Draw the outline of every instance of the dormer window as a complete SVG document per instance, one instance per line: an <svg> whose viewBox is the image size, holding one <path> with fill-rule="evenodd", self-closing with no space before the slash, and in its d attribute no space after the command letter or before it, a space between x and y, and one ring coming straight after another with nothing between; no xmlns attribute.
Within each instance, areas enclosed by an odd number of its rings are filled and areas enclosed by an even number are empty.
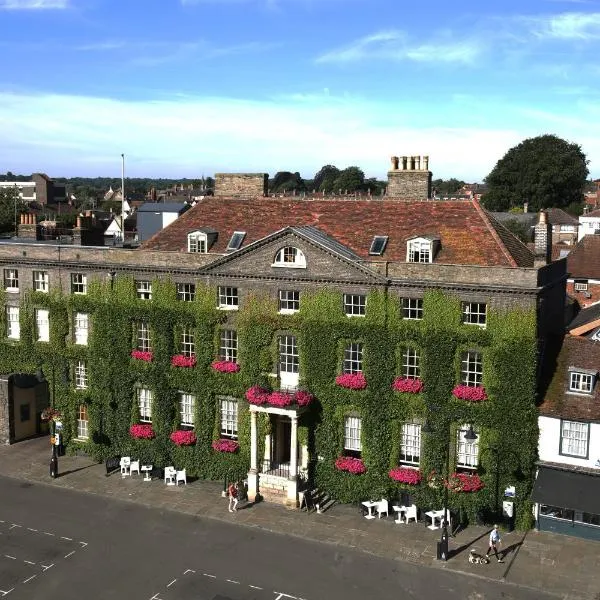
<svg viewBox="0 0 600 600"><path fill-rule="evenodd" d="M416 263L429 263L433 262L433 259L435 240L428 238L419 237L407 241L407 262Z"/></svg>
<svg viewBox="0 0 600 600"><path fill-rule="evenodd" d="M577 393L591 394L595 383L596 372L580 369L582 370L571 368L569 371L569 391Z"/></svg>
<svg viewBox="0 0 600 600"><path fill-rule="evenodd" d="M188 253L207 253L207 235L202 232L196 231L188 234Z"/></svg>
<svg viewBox="0 0 600 600"><path fill-rule="evenodd" d="M240 231L235 231L232 236L230 240L226 249L228 251L238 250L240 248L243 241L246 235L246 232Z"/></svg>
<svg viewBox="0 0 600 600"><path fill-rule="evenodd" d="M284 247L277 252L273 266L277 267L300 268L306 268L306 258L304 254L300 249L293 247Z"/></svg>

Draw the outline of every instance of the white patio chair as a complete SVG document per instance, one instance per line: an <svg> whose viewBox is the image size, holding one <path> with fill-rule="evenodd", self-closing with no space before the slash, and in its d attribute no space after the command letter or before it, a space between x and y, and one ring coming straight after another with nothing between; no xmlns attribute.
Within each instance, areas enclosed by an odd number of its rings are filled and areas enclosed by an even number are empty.
<svg viewBox="0 0 600 600"><path fill-rule="evenodd" d="M136 461L131 461L130 466L130 470L129 475L134 474L132 473L137 472L138 476L140 473L140 461L138 460L134 460Z"/></svg>
<svg viewBox="0 0 600 600"><path fill-rule="evenodd" d="M407 507L405 512L405 516L406 522L408 525L410 519L414 519L415 522L417 522L418 515L417 514L417 507L415 504L411 504L413 505Z"/></svg>
<svg viewBox="0 0 600 600"><path fill-rule="evenodd" d="M176 471L176 486L177 484L178 486L179 482L183 482L186 486L187 484L186 469L182 470Z"/></svg>
<svg viewBox="0 0 600 600"><path fill-rule="evenodd" d="M176 469L172 466L167 466L169 467L165 467L164 476L164 483L170 485L175 485L176 471Z"/></svg>
<svg viewBox="0 0 600 600"><path fill-rule="evenodd" d="M130 474L130 470L131 458L129 457L121 457L120 462L121 475L124 477L125 476Z"/></svg>
<svg viewBox="0 0 600 600"><path fill-rule="evenodd" d="M382 514L386 513L386 516L389 516L389 504L387 499L381 499L377 504L376 509L378 514L378 518L381 518Z"/></svg>

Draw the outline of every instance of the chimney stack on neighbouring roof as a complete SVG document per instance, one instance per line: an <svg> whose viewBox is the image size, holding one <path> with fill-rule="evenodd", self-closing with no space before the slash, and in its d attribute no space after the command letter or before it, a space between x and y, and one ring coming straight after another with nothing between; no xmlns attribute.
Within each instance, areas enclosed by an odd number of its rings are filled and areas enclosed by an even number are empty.
<svg viewBox="0 0 600 600"><path fill-rule="evenodd" d="M37 227L35 215L32 213L25 213L20 215L20 223L18 229L18 237L22 238L31 239L37 239Z"/></svg>
<svg viewBox="0 0 600 600"><path fill-rule="evenodd" d="M534 241L535 251L534 266L542 266L551 262L552 238L552 231L550 223L548 222L547 213L542 210L539 214L539 219L534 229Z"/></svg>
<svg viewBox="0 0 600 600"><path fill-rule="evenodd" d="M388 197L403 200L425 200L431 197L431 188L432 174L429 170L429 156L403 156L399 157L391 156L392 167L388 174L388 180L387 193Z"/></svg>

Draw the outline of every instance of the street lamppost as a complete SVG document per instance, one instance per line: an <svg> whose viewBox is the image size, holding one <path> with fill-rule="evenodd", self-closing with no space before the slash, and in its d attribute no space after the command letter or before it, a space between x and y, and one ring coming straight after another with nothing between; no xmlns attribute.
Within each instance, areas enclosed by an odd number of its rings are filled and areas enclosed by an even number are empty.
<svg viewBox="0 0 600 600"><path fill-rule="evenodd" d="M448 561L448 522L447 518L448 512L448 490L449 468L450 444L446 442L444 457L444 469L443 478L444 482L443 505L442 528L440 543L441 550L440 555L441 560ZM472 444L476 441L478 437L471 424L464 435L464 439L468 444ZM436 432L427 420L422 428L422 433L431 434Z"/></svg>

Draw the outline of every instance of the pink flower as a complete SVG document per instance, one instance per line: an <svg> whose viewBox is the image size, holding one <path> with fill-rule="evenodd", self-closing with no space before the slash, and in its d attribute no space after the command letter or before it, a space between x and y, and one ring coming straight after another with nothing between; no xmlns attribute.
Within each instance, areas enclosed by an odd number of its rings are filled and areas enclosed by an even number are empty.
<svg viewBox="0 0 600 600"><path fill-rule="evenodd" d="M262 405L268 403L269 393L265 389L257 385L255 385L248 389L245 394L246 398L250 404L258 405Z"/></svg>
<svg viewBox="0 0 600 600"><path fill-rule="evenodd" d="M292 394L283 392L273 392L268 395L268 404L278 407L283 407L288 406L292 404L294 398Z"/></svg>
<svg viewBox="0 0 600 600"><path fill-rule="evenodd" d="M362 460L357 458L351 457L347 457L343 456L337 458L335 462L335 467L337 470L344 471L348 472L352 474L364 474L367 470Z"/></svg>
<svg viewBox="0 0 600 600"><path fill-rule="evenodd" d="M232 361L222 360L217 361L213 361L210 366L216 371L224 373L235 373L240 371L240 365Z"/></svg>
<svg viewBox="0 0 600 600"><path fill-rule="evenodd" d="M171 433L169 438L177 445L182 446L186 446L195 444L197 440L195 432L190 430L178 430Z"/></svg>
<svg viewBox="0 0 600 600"><path fill-rule="evenodd" d="M181 354L176 354L171 359L171 365L178 367L194 367L196 364L196 359L195 355L187 356Z"/></svg>
<svg viewBox="0 0 600 600"><path fill-rule="evenodd" d="M130 427L130 434L133 438L138 439L152 439L155 437L155 433L153 429L151 424L147 424L135 424Z"/></svg>
<svg viewBox="0 0 600 600"><path fill-rule="evenodd" d="M212 447L215 451L227 453L236 453L239 449L239 444L237 441L228 439L220 439L212 442Z"/></svg>
<svg viewBox="0 0 600 600"><path fill-rule="evenodd" d="M299 406L307 406L313 401L314 397L310 392L302 390L297 391L293 393L280 391L270 392L259 386L253 386L246 391L245 396L250 404L259 405L269 404L278 407L284 407L296 404Z"/></svg>
<svg viewBox="0 0 600 600"><path fill-rule="evenodd" d="M454 492L461 492L465 493L476 492L484 488L484 484L480 477L476 474L460 473L456 472L451 475L446 483L448 489Z"/></svg>
<svg viewBox="0 0 600 600"><path fill-rule="evenodd" d="M396 377L392 385L392 388L394 391L410 393L420 393L423 388L423 384L422 380L418 379L414 379L401 377Z"/></svg>
<svg viewBox="0 0 600 600"><path fill-rule="evenodd" d="M343 374L336 377L335 382L337 385L346 388L356 390L361 390L367 388L367 383L363 373L347 374Z"/></svg>
<svg viewBox="0 0 600 600"><path fill-rule="evenodd" d="M452 391L452 393L456 398L473 402L477 402L487 400L488 397L484 388L480 386L469 386L462 384L456 386Z"/></svg>
<svg viewBox="0 0 600 600"><path fill-rule="evenodd" d="M411 485L417 485L421 482L422 476L420 470L407 467L397 467L389 471L389 477L392 479L401 483L405 483Z"/></svg>
<svg viewBox="0 0 600 600"><path fill-rule="evenodd" d="M311 393L307 391L299 390L294 393L294 402L299 406L307 406L313 401L314 397Z"/></svg>
<svg viewBox="0 0 600 600"><path fill-rule="evenodd" d="M137 360L141 360L147 362L151 362L153 359L153 353L150 351L143 351L139 350L135 349L137 350L132 350L131 355L131 357Z"/></svg>

